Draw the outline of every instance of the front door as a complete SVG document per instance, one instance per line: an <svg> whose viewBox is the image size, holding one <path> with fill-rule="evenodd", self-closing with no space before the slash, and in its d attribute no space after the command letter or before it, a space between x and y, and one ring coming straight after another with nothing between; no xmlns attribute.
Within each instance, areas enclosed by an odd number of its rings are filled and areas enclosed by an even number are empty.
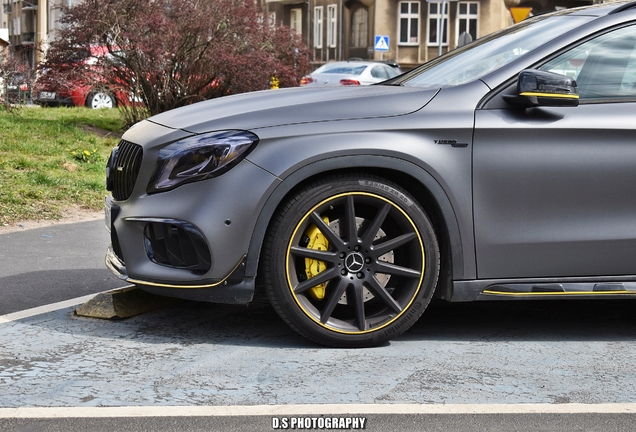
<svg viewBox="0 0 636 432"><path fill-rule="evenodd" d="M474 214L477 270L479 279L636 275L636 26L632 25L607 32L572 49L545 63L540 69L573 76L577 81L581 98L579 107L560 107L484 109L476 111L476 127L474 139Z"/></svg>

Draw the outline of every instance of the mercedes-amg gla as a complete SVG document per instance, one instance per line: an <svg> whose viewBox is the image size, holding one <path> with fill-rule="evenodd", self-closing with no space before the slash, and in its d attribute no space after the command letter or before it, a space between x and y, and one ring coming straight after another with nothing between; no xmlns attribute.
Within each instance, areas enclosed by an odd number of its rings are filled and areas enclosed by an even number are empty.
<svg viewBox="0 0 636 432"><path fill-rule="evenodd" d="M263 287L275 310L297 332L323 345L356 347L377 345L396 337L413 325L433 298L457 301L512 299L629 298L636 292L636 2L607 4L538 16L478 40L379 85L314 89L300 88L248 93L199 103L151 117L128 130L108 162L106 211L112 242L105 261L116 274L147 291L163 295L223 303L250 303L257 288Z"/></svg>

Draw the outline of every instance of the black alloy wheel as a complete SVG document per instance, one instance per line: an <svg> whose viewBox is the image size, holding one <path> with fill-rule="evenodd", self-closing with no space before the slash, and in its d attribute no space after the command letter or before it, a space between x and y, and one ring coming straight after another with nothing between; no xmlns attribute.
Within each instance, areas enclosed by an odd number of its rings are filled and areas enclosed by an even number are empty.
<svg viewBox="0 0 636 432"><path fill-rule="evenodd" d="M267 293L274 308L289 325L301 334L321 344L339 347L375 346L400 335L420 317L432 297L439 271L439 251L434 231L428 218L417 202L398 186L383 179L361 175L329 178L313 184L301 191L283 206L271 225L262 260Z"/></svg>

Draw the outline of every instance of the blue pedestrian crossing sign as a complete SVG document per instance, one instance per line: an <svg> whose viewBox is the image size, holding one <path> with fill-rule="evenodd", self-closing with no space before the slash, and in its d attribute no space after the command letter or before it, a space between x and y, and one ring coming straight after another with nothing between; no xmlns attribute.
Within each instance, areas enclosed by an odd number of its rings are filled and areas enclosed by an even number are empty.
<svg viewBox="0 0 636 432"><path fill-rule="evenodd" d="M383 52L388 52L389 50L389 36L380 35L376 35L375 38L374 50L376 51Z"/></svg>

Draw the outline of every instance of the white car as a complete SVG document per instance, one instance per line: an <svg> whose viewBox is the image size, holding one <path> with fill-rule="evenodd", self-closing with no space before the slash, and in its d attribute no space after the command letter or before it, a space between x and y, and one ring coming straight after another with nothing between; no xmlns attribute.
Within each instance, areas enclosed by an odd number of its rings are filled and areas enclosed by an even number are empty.
<svg viewBox="0 0 636 432"><path fill-rule="evenodd" d="M381 82L394 77L402 73L399 67L390 65L384 62L366 61L341 61L328 63L320 67L309 75L302 78L301 82L301 86L348 86L369 85Z"/></svg>

